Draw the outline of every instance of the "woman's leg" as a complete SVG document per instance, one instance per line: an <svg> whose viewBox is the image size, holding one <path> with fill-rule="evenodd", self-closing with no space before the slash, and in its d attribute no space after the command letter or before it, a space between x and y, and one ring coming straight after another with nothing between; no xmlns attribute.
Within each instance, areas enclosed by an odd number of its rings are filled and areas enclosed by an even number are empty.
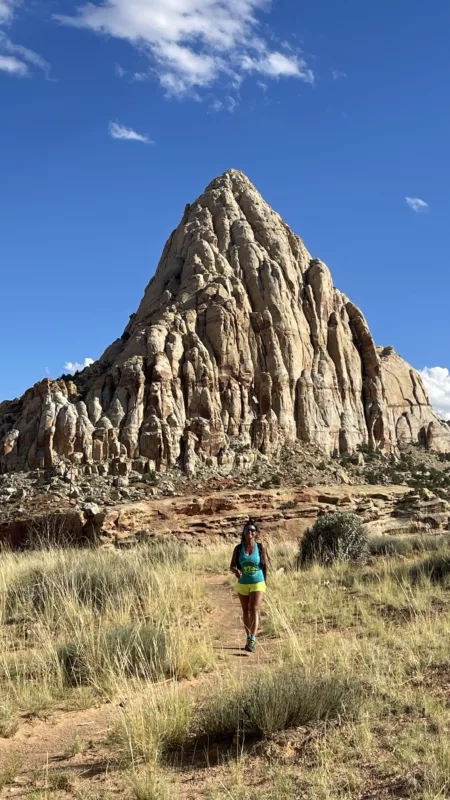
<svg viewBox="0 0 450 800"><path fill-rule="evenodd" d="M243 615L242 618L247 637L250 633L250 625L249 606L250 596L243 595L239 594L239 597L242 608Z"/></svg>
<svg viewBox="0 0 450 800"><path fill-rule="evenodd" d="M264 592L252 592L249 596L249 622L250 634L254 637L256 637L259 628L260 616L260 612L262 604L264 597Z"/></svg>

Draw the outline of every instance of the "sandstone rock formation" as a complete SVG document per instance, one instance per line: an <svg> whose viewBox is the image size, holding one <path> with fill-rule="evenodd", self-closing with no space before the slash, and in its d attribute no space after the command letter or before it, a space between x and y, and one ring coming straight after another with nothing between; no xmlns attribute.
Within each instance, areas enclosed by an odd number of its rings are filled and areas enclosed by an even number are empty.
<svg viewBox="0 0 450 800"><path fill-rule="evenodd" d="M191 473L199 460L226 467L251 465L257 450L270 457L283 441L297 439L319 446L325 453L348 453L364 442L393 453L399 442L417 441L439 450L450 450L450 430L441 424L432 409L419 375L390 349L377 349L362 312L334 286L328 266L311 256L303 243L267 204L243 173L231 170L215 180L195 203L186 207L182 221L167 242L158 269L123 334L94 365L72 379L45 380L30 389L20 399L0 405L0 470L52 467L61 458L88 464L93 471L125 473L131 464L139 471L160 470L180 462Z"/></svg>

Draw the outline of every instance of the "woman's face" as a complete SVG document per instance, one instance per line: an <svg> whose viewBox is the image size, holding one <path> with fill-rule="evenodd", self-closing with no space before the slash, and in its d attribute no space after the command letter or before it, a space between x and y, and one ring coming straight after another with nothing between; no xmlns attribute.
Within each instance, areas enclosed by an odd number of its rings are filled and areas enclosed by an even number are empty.
<svg viewBox="0 0 450 800"><path fill-rule="evenodd" d="M250 544L254 542L256 538L256 530L254 526L250 526L247 530L245 534L246 542L248 544Z"/></svg>

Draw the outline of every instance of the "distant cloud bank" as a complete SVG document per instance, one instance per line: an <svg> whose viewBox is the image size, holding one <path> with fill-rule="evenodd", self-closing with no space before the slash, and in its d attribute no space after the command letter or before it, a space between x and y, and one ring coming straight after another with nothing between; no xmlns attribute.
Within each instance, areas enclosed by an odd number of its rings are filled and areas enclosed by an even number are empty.
<svg viewBox="0 0 450 800"><path fill-rule="evenodd" d="M450 372L448 368L438 367L425 367L420 373L428 393L433 406L442 419L450 420Z"/></svg>

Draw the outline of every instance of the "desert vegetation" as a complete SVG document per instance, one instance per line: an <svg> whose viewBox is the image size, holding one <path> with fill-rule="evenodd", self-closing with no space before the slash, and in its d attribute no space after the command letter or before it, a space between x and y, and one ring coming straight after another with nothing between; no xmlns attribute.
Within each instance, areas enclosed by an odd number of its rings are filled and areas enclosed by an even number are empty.
<svg viewBox="0 0 450 800"><path fill-rule="evenodd" d="M238 657L241 633L238 609L228 587L229 546L190 550L175 543L157 543L127 551L46 550L1 555L0 786L7 793L19 776L30 798L108 800L119 795L134 800L293 798L324 800L372 797L429 800L448 796L450 789L449 699L450 551L448 536L379 537L365 542L364 559L310 558L298 569L298 544L294 541L281 542L271 548L273 568L264 607L263 626L257 656ZM99 743L74 738L56 763L34 773L22 762L14 741L32 717L51 721L57 707L62 715L97 706L100 711L105 703L112 703L112 715ZM101 747L103 767L94 782L85 764L94 747Z"/></svg>

